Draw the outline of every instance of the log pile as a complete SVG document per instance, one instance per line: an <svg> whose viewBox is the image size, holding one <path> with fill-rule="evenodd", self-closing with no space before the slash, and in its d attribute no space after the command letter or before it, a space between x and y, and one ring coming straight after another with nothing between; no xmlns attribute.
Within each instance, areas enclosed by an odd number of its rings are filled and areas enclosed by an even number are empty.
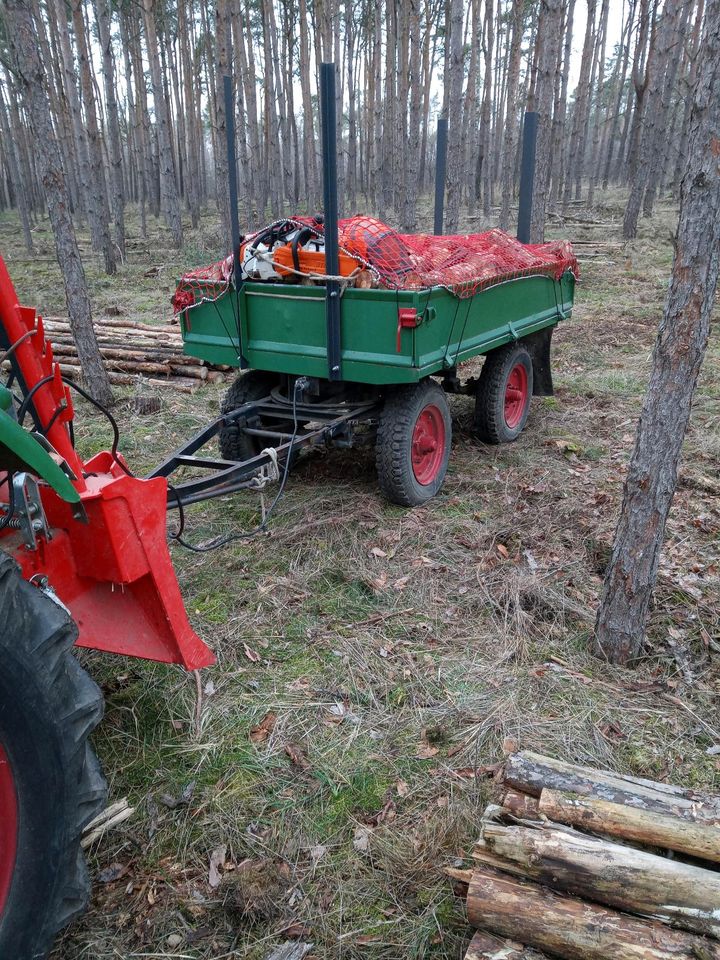
<svg viewBox="0 0 720 960"><path fill-rule="evenodd" d="M576 765L527 752L511 753L499 775L501 802L485 809L480 837L473 851L474 869L447 871L454 879L467 885L467 918L477 930L464 960L542 960L551 956L568 960L720 960L720 798L673 786Z"/></svg>
<svg viewBox="0 0 720 960"><path fill-rule="evenodd" d="M192 392L203 384L222 380L230 367L213 365L183 354L183 343L178 325L153 325L116 317L105 317L93 320L97 339L112 384L131 384L144 377L152 386L168 386L183 392ZM48 317L43 319L47 339L51 341L54 353L63 373L71 379L80 378L80 366L69 322L66 318Z"/></svg>

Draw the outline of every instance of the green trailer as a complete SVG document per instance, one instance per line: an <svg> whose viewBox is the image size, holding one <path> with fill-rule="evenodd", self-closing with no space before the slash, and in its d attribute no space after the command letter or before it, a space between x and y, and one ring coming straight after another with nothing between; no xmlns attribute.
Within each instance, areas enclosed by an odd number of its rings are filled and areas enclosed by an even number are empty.
<svg viewBox="0 0 720 960"><path fill-rule="evenodd" d="M555 325L572 314L575 274L568 268L558 277L546 273L521 276L490 284L464 300L442 286L410 290L345 288L340 294L338 361L329 371L327 292L325 286L261 281L231 285L218 297L212 284L194 283L193 302L179 312L185 354L208 362L242 368L224 398L219 436L222 464L242 464L257 472L259 462L288 460L296 447L319 442L346 445L374 439L380 488L391 501L408 506L422 503L437 493L444 479L450 454L451 422L447 393L475 395L475 431L482 442L493 443L513 441L525 427L532 395L551 395L550 343ZM479 377L463 378L463 362L481 356L485 358Z"/></svg>

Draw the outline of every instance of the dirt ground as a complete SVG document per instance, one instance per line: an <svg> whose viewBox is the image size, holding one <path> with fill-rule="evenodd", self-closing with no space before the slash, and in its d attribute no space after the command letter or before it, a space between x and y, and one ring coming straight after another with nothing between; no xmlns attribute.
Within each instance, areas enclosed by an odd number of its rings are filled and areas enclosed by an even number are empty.
<svg viewBox="0 0 720 960"><path fill-rule="evenodd" d="M527 430L515 444L491 449L472 438L470 399L453 398L454 434L451 467L442 494L423 508L405 510L386 504L376 488L372 451L316 452L294 471L268 535L208 555L172 550L193 626L217 653L218 665L203 672L199 702L194 678L177 669L88 653L82 659L105 690L106 718L94 739L115 800L126 796L136 812L89 851L94 890L90 911L60 941L54 960L129 958L263 958L288 938L315 944L311 956L339 960L461 957L469 936L462 903L441 871L466 864L484 806L493 794L492 769L511 745L684 785L720 790L720 535L720 337L715 323L689 432L643 661L632 671L610 667L588 653L594 617L671 264L674 208L663 207L629 248L620 243L621 198L611 198L591 213L579 207L567 221L552 220L550 234L577 240L582 272L574 318L557 329L554 345L556 397L534 401ZM129 318L165 320L175 277L184 266L209 262L223 250L210 222L180 257L167 251L161 231L135 246L120 276L109 280L90 267L96 313L118 305ZM149 466L216 411L222 390L213 385L190 397L165 390L159 415L134 416L131 397L141 386L120 392L123 451L137 471ZM48 230L36 233L43 254L26 263L13 222L0 219L0 245L23 298L49 313L63 312L62 294ZM250 528L258 519L259 495L247 493L190 510L188 537L197 542L226 529ZM104 423L82 407L78 434L86 452L108 445Z"/></svg>

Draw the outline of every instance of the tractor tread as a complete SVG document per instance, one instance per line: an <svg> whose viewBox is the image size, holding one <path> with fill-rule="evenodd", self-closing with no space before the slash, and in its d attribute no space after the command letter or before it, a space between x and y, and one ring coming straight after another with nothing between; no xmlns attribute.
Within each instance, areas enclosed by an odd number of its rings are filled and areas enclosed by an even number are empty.
<svg viewBox="0 0 720 960"><path fill-rule="evenodd" d="M26 702L10 704L3 717L0 710L0 738L6 737L6 748L12 746L12 714L27 713L37 703L35 739L39 750L47 749L49 759L60 772L61 782L47 802L41 798L50 783L38 779L47 771L15 770L19 801L22 805L26 788L33 796L32 814L26 815L31 829L46 831L49 844L46 863L30 839L25 847L21 825L16 871L5 913L0 919L0 956L13 956L20 960L37 960L46 956L57 933L87 907L90 891L90 882L80 841L83 829L106 805L106 786L101 767L88 739L103 715L102 692L71 653L79 631L62 607L25 580L13 559L0 551L0 613L5 627L0 638L0 655L10 678L20 672L30 683L18 691ZM18 883L22 889L14 896Z"/></svg>

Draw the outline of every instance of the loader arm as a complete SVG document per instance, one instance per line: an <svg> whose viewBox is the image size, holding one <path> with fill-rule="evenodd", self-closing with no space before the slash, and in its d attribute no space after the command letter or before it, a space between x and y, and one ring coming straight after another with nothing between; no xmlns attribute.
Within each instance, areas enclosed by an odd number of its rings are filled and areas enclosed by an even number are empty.
<svg viewBox="0 0 720 960"><path fill-rule="evenodd" d="M113 451L103 451L85 463L74 446L71 425L75 416L71 393L45 337L42 318L32 308L20 305L4 262L0 256L0 349L11 366L10 381L35 426L34 436L11 418L6 392L0 396L0 500L0 549L16 558L26 579L49 586L68 609L79 626L78 645L164 662L181 664L188 670L214 663L214 655L193 631L188 619L166 541L167 485L165 478L141 479L133 476L120 456Z"/></svg>

